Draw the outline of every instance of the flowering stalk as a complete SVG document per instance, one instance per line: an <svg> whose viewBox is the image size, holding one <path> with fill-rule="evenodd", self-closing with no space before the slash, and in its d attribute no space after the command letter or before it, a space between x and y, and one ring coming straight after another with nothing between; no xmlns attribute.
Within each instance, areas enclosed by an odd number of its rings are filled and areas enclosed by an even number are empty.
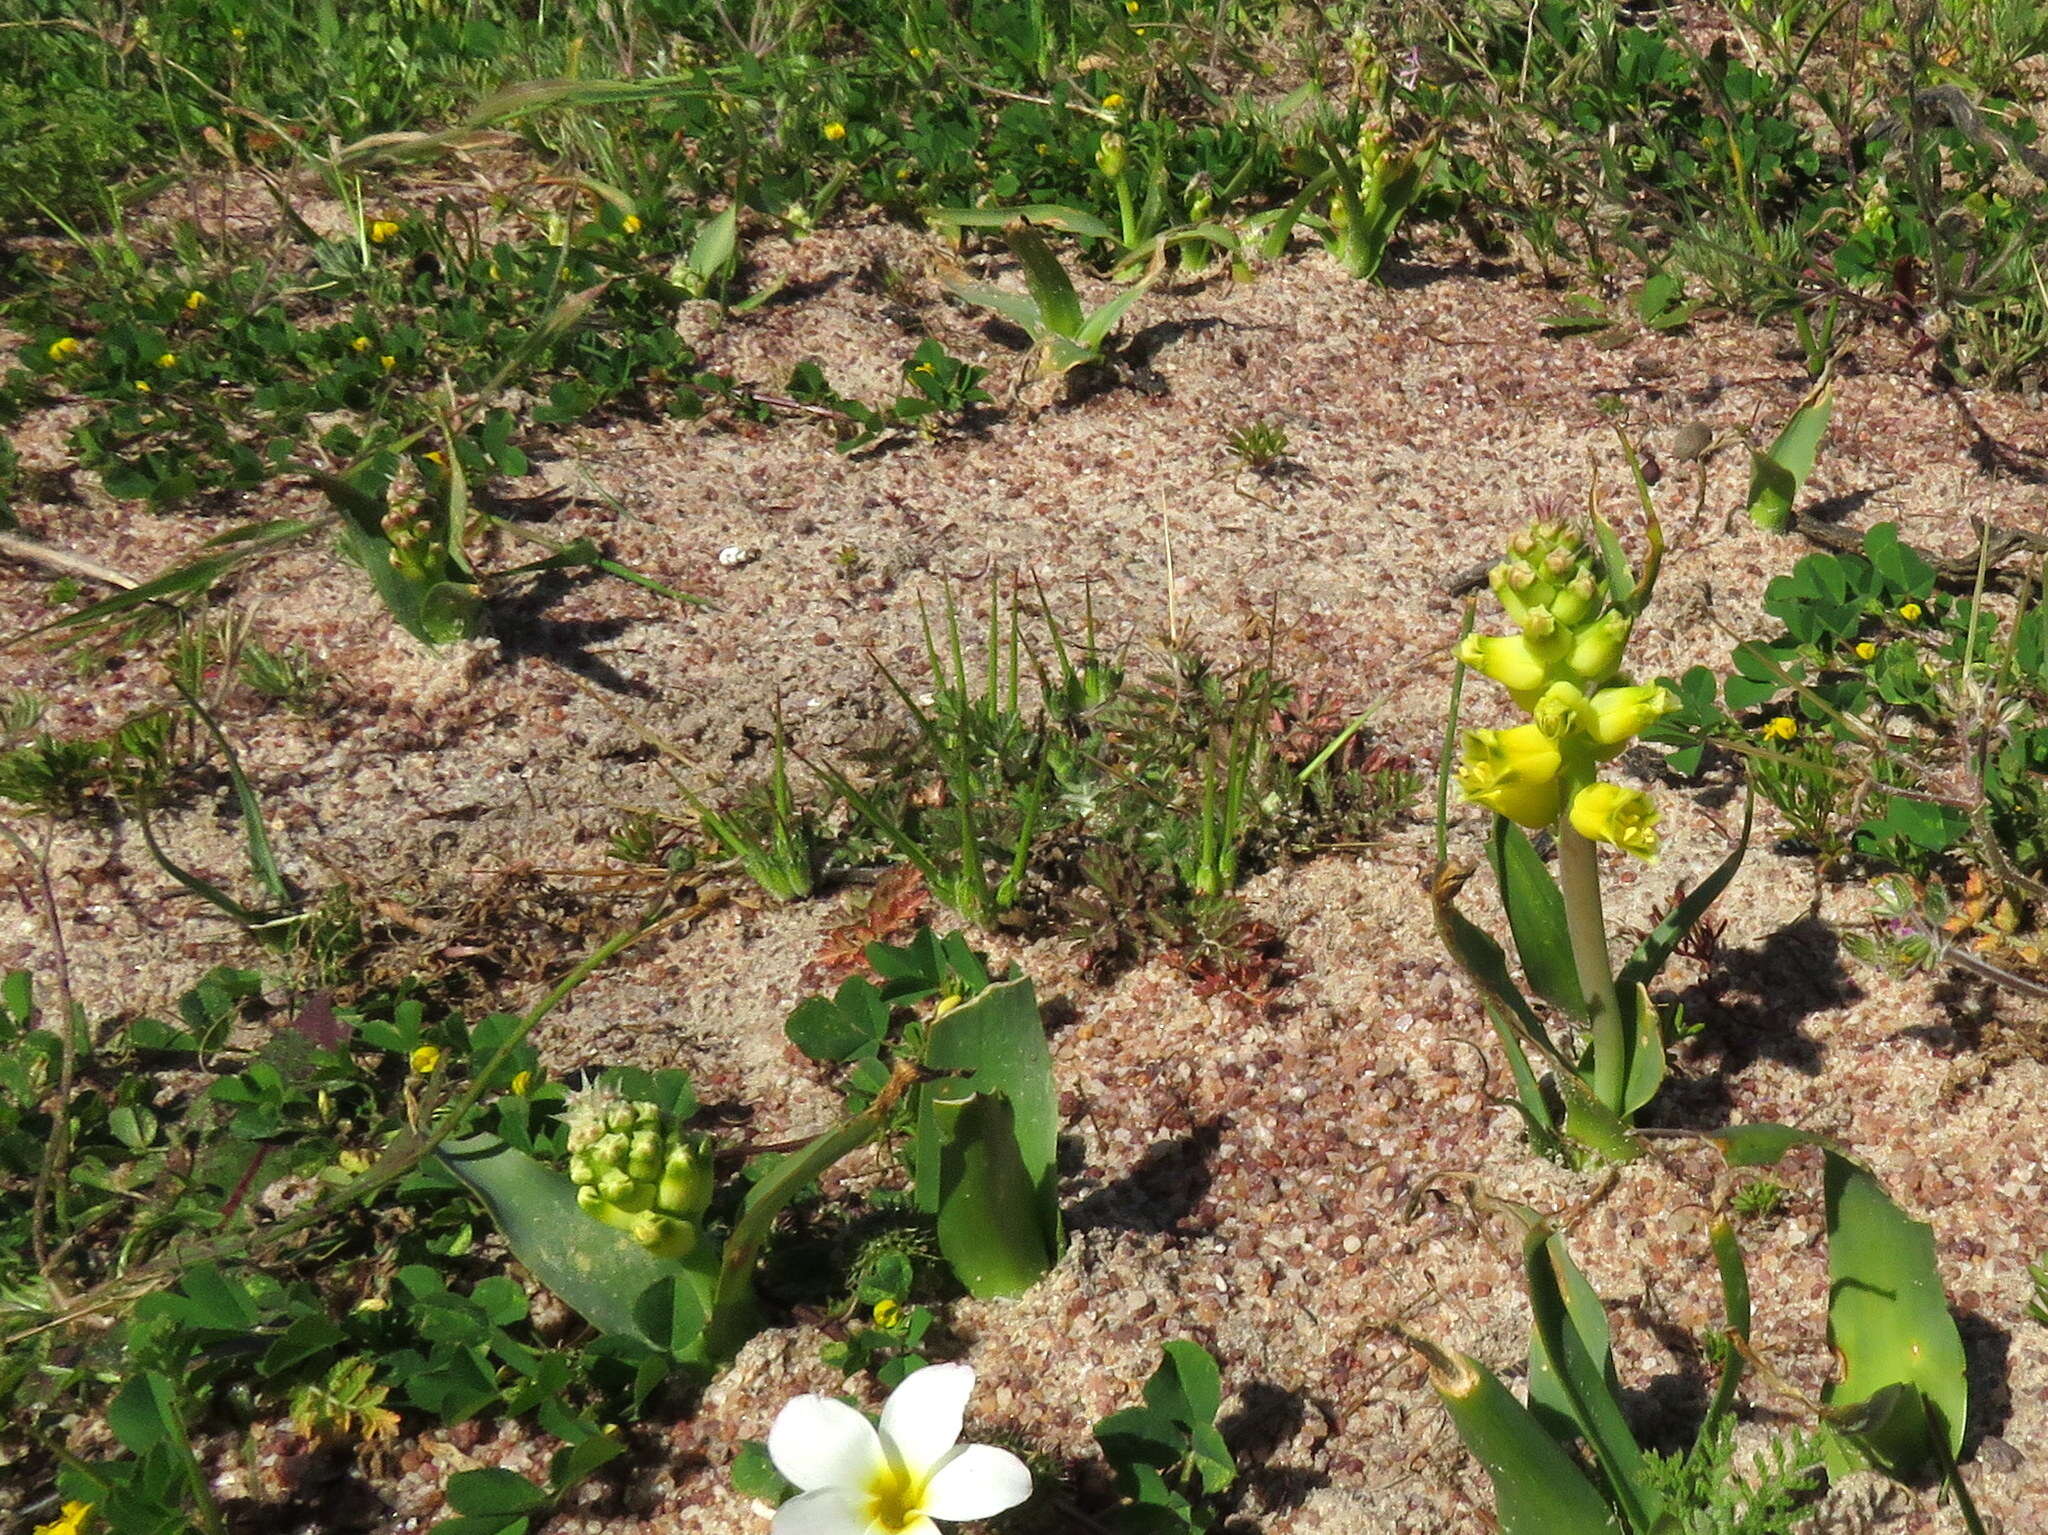
<svg viewBox="0 0 2048 1535"><path fill-rule="evenodd" d="M1593 1040L1593 1088L1596 1098L1610 1107L1620 1107L1624 1090L1628 1040L1608 956L1595 844L1567 823L1557 830L1559 877L1574 964L1589 1011Z"/></svg>

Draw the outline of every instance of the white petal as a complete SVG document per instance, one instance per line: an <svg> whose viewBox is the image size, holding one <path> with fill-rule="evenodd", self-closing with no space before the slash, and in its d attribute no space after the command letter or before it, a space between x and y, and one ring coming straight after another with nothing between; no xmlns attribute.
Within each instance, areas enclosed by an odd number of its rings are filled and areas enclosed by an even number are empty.
<svg viewBox="0 0 2048 1535"><path fill-rule="evenodd" d="M966 1402L974 1384L973 1368L960 1364L929 1365L906 1377L893 1391L881 1414L880 1435L912 1478L921 1479L930 1473L959 1440Z"/></svg>
<svg viewBox="0 0 2048 1535"><path fill-rule="evenodd" d="M777 1471L806 1493L828 1488L844 1489L849 1495L865 1487L876 1472L886 1463L875 1429L859 1411L834 1399L812 1394L795 1397L779 1412L768 1437L768 1454Z"/></svg>
<svg viewBox="0 0 2048 1535"><path fill-rule="evenodd" d="M771 1535L867 1535L869 1522L863 1509L863 1503L856 1494L841 1487L833 1486L802 1494L784 1503L775 1514Z"/></svg>
<svg viewBox="0 0 2048 1535"><path fill-rule="evenodd" d="M988 1518L1023 1503L1032 1493L1032 1476L1022 1460L1008 1451L989 1446L971 1445L962 1447L939 1468L926 1487L921 1501L923 1513L935 1518L958 1521Z"/></svg>

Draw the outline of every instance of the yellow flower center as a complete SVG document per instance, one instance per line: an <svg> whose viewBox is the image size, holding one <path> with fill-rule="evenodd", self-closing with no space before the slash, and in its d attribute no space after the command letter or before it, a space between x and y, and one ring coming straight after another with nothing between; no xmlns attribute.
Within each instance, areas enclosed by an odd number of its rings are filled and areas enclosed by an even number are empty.
<svg viewBox="0 0 2048 1535"><path fill-rule="evenodd" d="M922 1485L910 1477L906 1470L896 1464L892 1455L889 1463L877 1473L866 1490L865 1509L871 1528L887 1535L899 1535L912 1528L922 1517Z"/></svg>

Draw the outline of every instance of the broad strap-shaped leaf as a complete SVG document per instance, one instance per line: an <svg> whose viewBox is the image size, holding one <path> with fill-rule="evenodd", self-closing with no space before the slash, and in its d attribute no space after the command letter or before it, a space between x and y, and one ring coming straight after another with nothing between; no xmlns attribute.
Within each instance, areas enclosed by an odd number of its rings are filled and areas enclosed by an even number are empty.
<svg viewBox="0 0 2048 1535"><path fill-rule="evenodd" d="M1487 850L1523 972L1533 992L1562 1011L1580 1019L1588 1015L1572 952L1563 896L1549 870L1522 828L1506 817L1495 814Z"/></svg>
<svg viewBox="0 0 2048 1535"><path fill-rule="evenodd" d="M1003 236L1023 270L1028 290L1047 329L1060 336L1078 341L1084 320L1081 303L1071 280L1056 253L1038 233L1021 220L1004 225Z"/></svg>
<svg viewBox="0 0 2048 1535"><path fill-rule="evenodd" d="M1454 901L1469 870L1446 869L1439 873L1432 892L1433 912L1441 941L1484 994L1494 1000L1554 1067L1569 1074L1573 1065L1556 1047L1511 977L1502 947L1487 933L1458 911Z"/></svg>
<svg viewBox="0 0 2048 1535"><path fill-rule="evenodd" d="M1562 1239L1530 1209L1507 1205L1525 1225L1524 1255L1532 1315L1528 1409L1563 1444L1575 1436L1587 1443L1629 1530L1648 1531L1654 1526L1661 1502L1644 1478L1642 1456L1619 1406L1619 1384L1612 1364L1610 1332L1602 1303L1566 1252Z"/></svg>
<svg viewBox="0 0 2048 1535"><path fill-rule="evenodd" d="M1125 291L1116 295L1091 312L1073 335L1075 342L1092 353L1098 351L1128 311L1150 288L1165 271L1161 265Z"/></svg>
<svg viewBox="0 0 2048 1535"><path fill-rule="evenodd" d="M1874 1404L1852 1437L1870 1462L1893 1477L1908 1478L1938 1463L1940 1457L1929 1435L1938 1434L1951 1459L1960 1449L1967 1410L1967 1359L1938 1274L1931 1226L1906 1216L1867 1169L1830 1148L1825 1154L1825 1182L1830 1274L1829 1340L1841 1363L1843 1377L1822 1393L1831 1410Z"/></svg>
<svg viewBox="0 0 2048 1535"><path fill-rule="evenodd" d="M968 1073L963 1085L967 1091L1001 1095L1013 1115L1015 1140L1036 1206L1036 1220L1055 1256L1062 1244L1057 1188L1058 1103L1044 1025L1030 979L1021 977L993 985L933 1022L928 1032L922 1065L928 1070ZM926 1149L921 1138L917 1153L920 1204L926 1200Z"/></svg>
<svg viewBox="0 0 2048 1535"><path fill-rule="evenodd" d="M1040 340L1048 333L1047 324L1035 301L1028 294L1019 294L991 285L968 280L963 277L949 277L941 282L948 293L965 303L990 310L1017 325L1035 340Z"/></svg>
<svg viewBox="0 0 2048 1535"><path fill-rule="evenodd" d="M519 1260L543 1285L602 1332L629 1337L667 1353L676 1338L651 1336L634 1311L642 1294L661 1281L674 1280L691 1285L700 1313L709 1311L711 1300L709 1243L702 1244L690 1264L656 1258L627 1234L604 1224L577 1207L574 1187L566 1176L509 1147L496 1136L486 1134L445 1142L435 1158L479 1200Z"/></svg>
<svg viewBox="0 0 2048 1535"><path fill-rule="evenodd" d="M1411 1336L1407 1341L1429 1361L1431 1381L1469 1452L1478 1460L1493 1484L1500 1535L1624 1535L1621 1520L1577 1464L1519 1400L1479 1361Z"/></svg>
<svg viewBox="0 0 2048 1535"><path fill-rule="evenodd" d="M937 1240L941 1254L969 1294L980 1300L1019 1296L1045 1274L1055 1259L1053 1234L1043 1227L1036 1191L1019 1149L1013 1108L1002 1095L977 1093L943 1097L947 1084L930 1084L921 1090L919 1115L920 1163L928 1144L935 1174L929 1191L921 1179L919 1194L935 1207Z"/></svg>
<svg viewBox="0 0 2048 1535"><path fill-rule="evenodd" d="M1482 998L1482 1006L1508 1061L1517 1092L1516 1104L1537 1151L1549 1155L1561 1146L1562 1129L1530 1061L1522 1037L1511 1024L1501 1006L1491 997Z"/></svg>
<svg viewBox="0 0 2048 1535"><path fill-rule="evenodd" d="M1795 501L1813 469L1819 443L1827 427L1835 395L1832 376L1823 378L1803 400L1766 453L1752 453L1752 470L1746 506L1754 525L1768 532L1784 532L1789 525Z"/></svg>
<svg viewBox="0 0 2048 1535"><path fill-rule="evenodd" d="M930 209L924 215L928 222L961 227L1005 229L1018 219L1080 237L1115 241L1118 233L1107 223L1094 215L1068 205L1048 204L1030 204L999 208L974 208L954 207Z"/></svg>
<svg viewBox="0 0 2048 1535"><path fill-rule="evenodd" d="M1623 1088L1620 1117L1625 1123L1655 1097L1667 1075L1666 1043L1660 1014L1645 988L1639 985L1630 999L1633 1005L1623 1007L1632 1029L1629 1058Z"/></svg>
<svg viewBox="0 0 2048 1535"><path fill-rule="evenodd" d="M1635 989L1654 983L1670 957L1736 875L1747 852L1753 823L1754 792L1745 794L1744 819L1736 847L1696 889L1691 890L1652 932L1643 939L1617 976L1617 992L1626 999Z"/></svg>

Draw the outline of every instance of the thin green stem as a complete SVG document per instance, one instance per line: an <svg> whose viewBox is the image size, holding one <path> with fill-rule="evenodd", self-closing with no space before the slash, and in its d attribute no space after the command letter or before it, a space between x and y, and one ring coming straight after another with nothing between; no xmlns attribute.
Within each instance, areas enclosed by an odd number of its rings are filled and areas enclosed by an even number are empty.
<svg viewBox="0 0 2048 1535"><path fill-rule="evenodd" d="M1560 820L1556 831L1560 879L1571 946L1583 996L1588 1003L1593 1034L1593 1092L1600 1102L1619 1113L1626 1090L1628 1042L1608 954L1595 847L1565 820Z"/></svg>

